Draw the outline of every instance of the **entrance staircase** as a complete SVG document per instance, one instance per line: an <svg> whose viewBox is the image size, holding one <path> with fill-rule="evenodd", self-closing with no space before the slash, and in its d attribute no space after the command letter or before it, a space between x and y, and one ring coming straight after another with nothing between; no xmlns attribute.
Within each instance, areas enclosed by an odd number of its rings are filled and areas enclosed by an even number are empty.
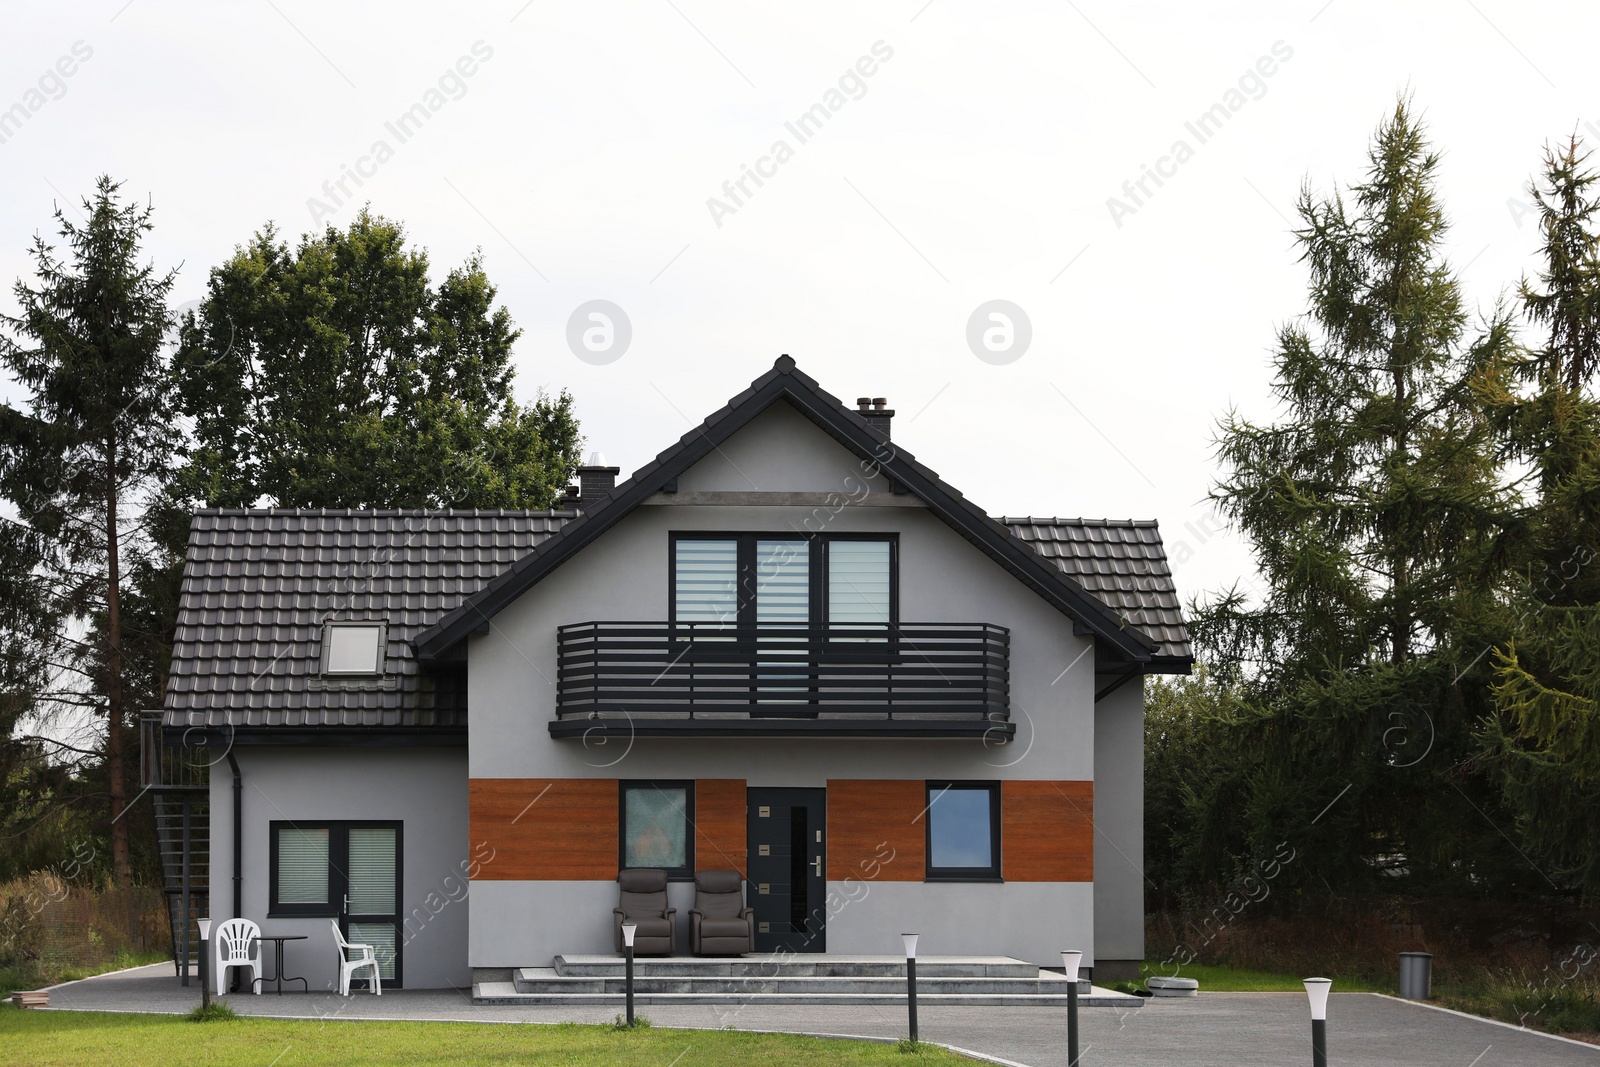
<svg viewBox="0 0 1600 1067"><path fill-rule="evenodd" d="M736 958L656 957L635 959L635 1004L796 1003L851 1004L903 1004L906 997L905 959L891 956L762 954ZM918 958L918 1003L963 1005L1064 1006L1067 1002L1067 979L1062 975L1010 957L931 956ZM542 1004L622 1004L625 996L625 962L620 956L564 955L555 958L553 967L513 969L509 980L481 980L474 982L474 1003L489 1005ZM1143 999L1079 982L1080 1006L1141 1006Z"/></svg>
<svg viewBox="0 0 1600 1067"><path fill-rule="evenodd" d="M208 768L163 743L160 712L146 712L141 717L141 785L151 796L175 968L184 986L189 984L190 975L198 975L200 944L198 921L209 913L209 801Z"/></svg>

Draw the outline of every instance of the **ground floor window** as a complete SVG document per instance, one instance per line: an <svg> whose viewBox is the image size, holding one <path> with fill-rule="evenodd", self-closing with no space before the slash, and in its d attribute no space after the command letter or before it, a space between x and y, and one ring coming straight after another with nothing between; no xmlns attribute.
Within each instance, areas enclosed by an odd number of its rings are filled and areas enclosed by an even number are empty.
<svg viewBox="0 0 1600 1067"><path fill-rule="evenodd" d="M930 781L927 785L926 875L929 880L1000 880L1000 784L993 782Z"/></svg>
<svg viewBox="0 0 1600 1067"><path fill-rule="evenodd" d="M670 878L686 880L693 878L693 813L694 791L692 781L622 781L621 786L619 819L620 833L619 864L622 868L642 867L666 869Z"/></svg>
<svg viewBox="0 0 1600 1067"><path fill-rule="evenodd" d="M368 822L274 822L270 824L270 861L269 918L322 917L339 919L347 942L372 945L380 964L380 977L386 982L400 981L400 933L399 916L402 828L400 823Z"/></svg>

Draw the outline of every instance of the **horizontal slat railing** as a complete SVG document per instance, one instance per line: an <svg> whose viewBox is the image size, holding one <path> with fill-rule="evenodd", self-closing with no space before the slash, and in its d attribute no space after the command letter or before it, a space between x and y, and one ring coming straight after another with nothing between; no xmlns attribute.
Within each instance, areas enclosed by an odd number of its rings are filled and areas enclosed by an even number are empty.
<svg viewBox="0 0 1600 1067"><path fill-rule="evenodd" d="M561 626L558 632L558 718L754 719L759 718L952 719L1005 722L1009 709L1009 630L986 623L915 623L829 627L774 625L740 629L716 623L590 622Z"/></svg>

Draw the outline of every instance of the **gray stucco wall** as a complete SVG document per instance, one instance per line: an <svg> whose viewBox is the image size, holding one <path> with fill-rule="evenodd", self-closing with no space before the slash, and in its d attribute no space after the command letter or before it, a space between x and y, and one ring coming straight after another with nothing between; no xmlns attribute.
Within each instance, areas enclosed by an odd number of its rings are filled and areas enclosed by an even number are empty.
<svg viewBox="0 0 1600 1067"><path fill-rule="evenodd" d="M644 505L498 615L489 633L470 639L471 692L470 775L487 778L742 778L757 786L824 786L829 778L933 778L1086 780L1097 777L1092 642L1073 633L1073 623L914 501L865 478L860 461L787 405L778 404L679 479L680 492L831 492L859 500L864 491L893 506L843 506L834 514L803 507ZM992 622L1010 627L1013 716L1019 727L1015 743L992 747L976 741L870 740L611 739L602 745L550 738L547 725L555 713L556 631L559 624L595 620L665 620L668 615L668 533L673 530L814 531L891 531L900 534L900 614L904 621ZM894 952L899 932L919 925L926 953L1000 952L1058 966L1058 949L1079 946L1093 960L1096 894L1088 883L1010 883L1003 885L927 885L921 882L875 883L829 921L828 946L834 952ZM481 968L545 965L555 953L610 951L609 914L617 893L613 882L485 881L473 883L471 964ZM674 888L683 919L693 890Z"/></svg>
<svg viewBox="0 0 1600 1067"><path fill-rule="evenodd" d="M305 934L310 940L286 943L286 973L307 976L312 990L336 987L336 952L327 918L268 918L270 823L276 821L382 820L402 822L401 914L412 917L409 930L402 928L403 984L408 988L462 987L470 982L467 951L468 905L461 889L463 863L468 857L466 749L241 746L234 749L243 778L243 916L257 923L266 934ZM232 914L232 778L225 759L213 766L211 780L211 915L218 921Z"/></svg>
<svg viewBox="0 0 1600 1067"><path fill-rule="evenodd" d="M1095 844L1094 933L1098 957L1104 960L1143 961L1144 949L1144 716L1142 679L1133 679L1100 701L1095 708L1095 760L1102 773L1096 778L1095 802L1096 838Z"/></svg>

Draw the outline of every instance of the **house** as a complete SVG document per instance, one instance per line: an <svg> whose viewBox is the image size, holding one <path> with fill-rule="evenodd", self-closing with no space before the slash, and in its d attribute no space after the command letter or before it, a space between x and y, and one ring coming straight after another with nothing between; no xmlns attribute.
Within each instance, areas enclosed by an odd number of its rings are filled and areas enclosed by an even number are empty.
<svg viewBox="0 0 1600 1067"><path fill-rule="evenodd" d="M173 898L314 939L290 951L289 969L324 987L334 978L330 917L355 941L378 945L390 985L450 987L572 953L610 953L619 867L664 867L680 923L687 923L695 869L743 872L761 951L896 954L903 929L921 932L924 953L1005 955L1047 966L1062 947L1081 947L1098 981L1133 974L1142 958L1143 677L1190 670L1191 650L1154 522L989 517L895 443L883 401L844 405L785 358L620 486L617 468L589 465L569 506L547 512L254 510L201 512L193 520L166 705L158 719L168 763L210 767L209 781L183 796L188 852L178 845L176 800L162 808ZM175 931L193 913L175 903Z"/></svg>

